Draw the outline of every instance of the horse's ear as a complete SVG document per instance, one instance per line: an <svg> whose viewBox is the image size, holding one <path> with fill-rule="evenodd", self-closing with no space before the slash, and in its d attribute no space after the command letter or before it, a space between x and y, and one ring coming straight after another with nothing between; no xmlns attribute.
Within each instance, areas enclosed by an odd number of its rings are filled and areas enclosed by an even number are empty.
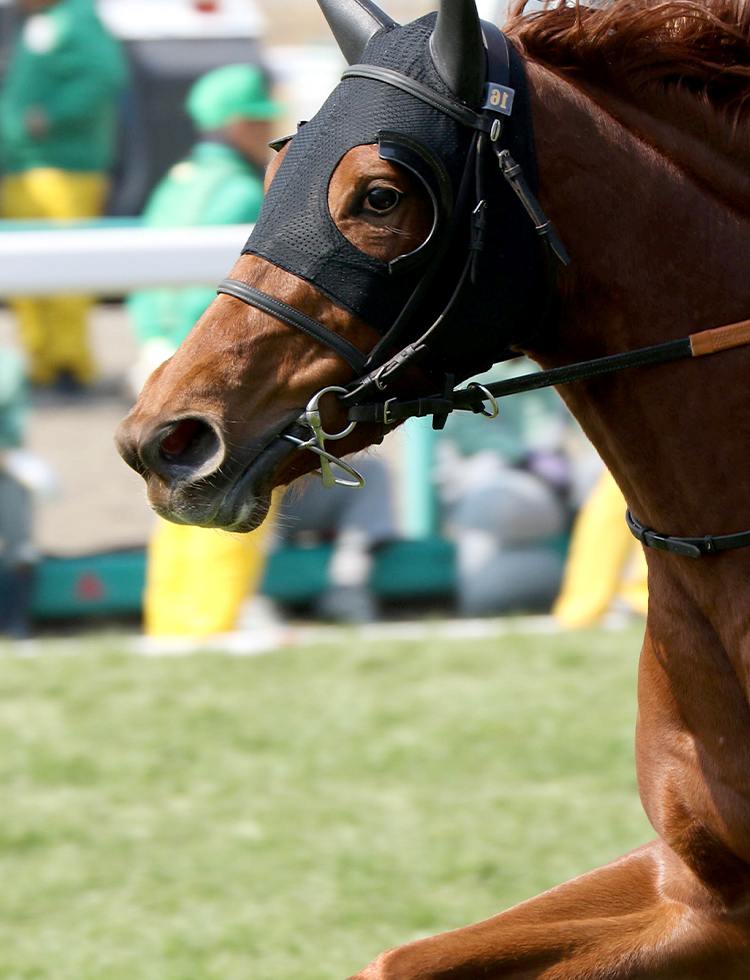
<svg viewBox="0 0 750 980"><path fill-rule="evenodd" d="M475 0L441 0L437 20L430 42L430 52L437 71L458 99L470 105L476 105L481 98L486 71L483 39Z"/></svg>
<svg viewBox="0 0 750 980"><path fill-rule="evenodd" d="M359 62L365 47L373 35L383 27L397 26L396 22L381 10L370 0L318 0L319 5L347 62L351 64Z"/></svg>

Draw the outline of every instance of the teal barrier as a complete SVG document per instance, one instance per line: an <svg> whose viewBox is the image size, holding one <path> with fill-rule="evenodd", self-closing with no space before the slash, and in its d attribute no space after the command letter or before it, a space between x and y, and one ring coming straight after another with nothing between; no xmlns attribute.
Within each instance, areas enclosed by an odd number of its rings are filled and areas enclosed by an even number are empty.
<svg viewBox="0 0 750 980"><path fill-rule="evenodd" d="M435 538L428 538L420 541L397 541L383 546L376 554L371 585L375 594L385 599L421 599L452 594L455 588L454 549L451 543ZM331 553L330 544L307 548L292 547L283 549L270 557L261 586L261 592L279 600L292 603L304 603L315 599L327 586L327 569Z"/></svg>
<svg viewBox="0 0 750 980"><path fill-rule="evenodd" d="M145 552L140 549L70 558L46 557L41 561L37 573L32 614L37 619L73 618L95 616L139 614L145 576Z"/></svg>
<svg viewBox="0 0 750 980"><path fill-rule="evenodd" d="M146 565L145 552L142 548L76 557L44 557L38 569L32 613L37 620L64 619L128 615L140 615ZM377 551L372 582L374 593L385 599L419 599L452 595L455 586L454 551L451 543L435 538L425 540L392 542ZM331 551L330 544L311 548L287 547L270 556L260 588L261 592L282 602L302 604L313 600L327 587L327 569Z"/></svg>

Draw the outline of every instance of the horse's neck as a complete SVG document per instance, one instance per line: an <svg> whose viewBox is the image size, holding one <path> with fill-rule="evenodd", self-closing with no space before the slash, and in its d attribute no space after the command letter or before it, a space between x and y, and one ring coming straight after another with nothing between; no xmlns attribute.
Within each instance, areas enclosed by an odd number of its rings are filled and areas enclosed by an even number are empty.
<svg viewBox="0 0 750 980"><path fill-rule="evenodd" d="M547 70L531 63L529 68L542 202L573 259L573 267L562 276L560 329L544 350L532 352L546 366L637 348L750 317L750 222L717 199L650 145L633 135L584 95ZM750 346L710 357L626 372L590 383L569 385L562 393L618 480L638 519L666 533L692 535L750 530L750 416L746 384L750 363ZM750 548L721 563L723 569L743 565L750 588Z"/></svg>
<svg viewBox="0 0 750 980"><path fill-rule="evenodd" d="M660 114L651 114L646 108L629 103L611 92L585 81L576 80L576 84L601 107L629 130L649 142L685 171L687 175L708 189L712 195L719 198L729 206L745 213L750 213L750 166L748 141L734 131L729 132L730 124L726 119L717 115L715 120L710 120L703 105L696 103L695 97L688 92L678 90L671 94L668 105L657 105Z"/></svg>

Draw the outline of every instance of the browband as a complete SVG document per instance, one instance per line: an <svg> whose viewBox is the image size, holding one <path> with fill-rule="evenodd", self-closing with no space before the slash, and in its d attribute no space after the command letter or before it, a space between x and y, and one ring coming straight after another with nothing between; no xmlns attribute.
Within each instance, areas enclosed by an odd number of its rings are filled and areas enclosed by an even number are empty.
<svg viewBox="0 0 750 980"><path fill-rule="evenodd" d="M432 89L401 73L391 69L368 64L354 64L344 71L341 78L360 77L382 82L405 92L417 98L469 128L488 133L492 125L492 120L462 104L439 94Z"/></svg>
<svg viewBox="0 0 750 980"><path fill-rule="evenodd" d="M324 325L284 302L253 287L248 284L232 278L224 278L217 287L218 293L232 296L298 329L302 332L322 343L337 354L352 367L358 378L364 373L367 357L348 341Z"/></svg>

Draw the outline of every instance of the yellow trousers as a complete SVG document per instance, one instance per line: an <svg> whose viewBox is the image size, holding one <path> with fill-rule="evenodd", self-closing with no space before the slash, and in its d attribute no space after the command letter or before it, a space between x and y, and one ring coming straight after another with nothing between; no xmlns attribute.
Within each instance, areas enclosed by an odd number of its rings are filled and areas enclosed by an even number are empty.
<svg viewBox="0 0 750 980"><path fill-rule="evenodd" d="M84 384L92 381L95 371L88 340L88 315L93 299L76 293L45 298L17 297L11 303L18 319L20 336L29 357L29 374L34 383L43 385L53 383L61 371L68 371L74 379ZM102 213L108 186L107 175L96 172L70 172L52 168L35 168L21 173L7 175L0 180L0 214L4 219L66 221L96 217Z"/></svg>
<svg viewBox="0 0 750 980"><path fill-rule="evenodd" d="M578 628L593 624L606 612L614 598L620 597L631 610L646 614L648 602L647 569L642 547L631 535L624 518L626 506L623 496L610 473L606 469L581 509L574 525L560 593L553 608L553 613L565 628Z"/></svg>
<svg viewBox="0 0 750 980"><path fill-rule="evenodd" d="M199 638L234 629L242 602L257 589L265 566L265 547L270 525L268 521L249 534L233 534L219 530L174 524L160 519L148 547L146 583L144 598L144 631L149 636L188 636Z"/></svg>

